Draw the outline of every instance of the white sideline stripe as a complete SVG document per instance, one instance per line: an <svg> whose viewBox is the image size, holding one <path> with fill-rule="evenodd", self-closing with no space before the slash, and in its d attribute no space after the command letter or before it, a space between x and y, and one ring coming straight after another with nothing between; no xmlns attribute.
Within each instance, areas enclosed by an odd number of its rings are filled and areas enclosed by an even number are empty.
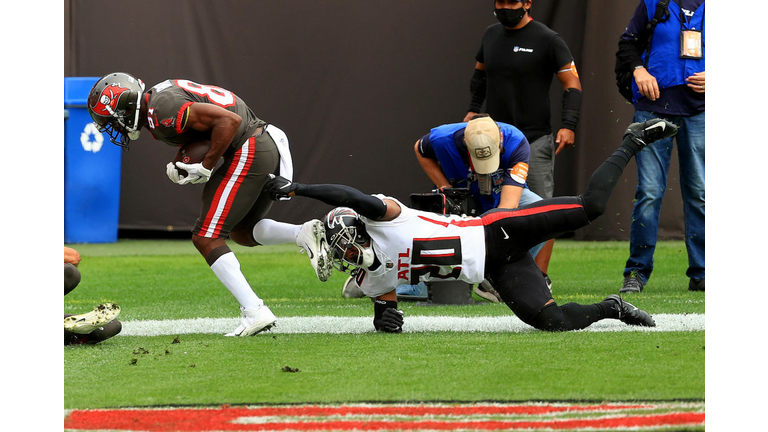
<svg viewBox="0 0 768 432"><path fill-rule="evenodd" d="M424 332L472 332L517 333L538 331L519 320L515 315L496 317L411 316L406 318L403 331L407 333ZM240 318L198 318L194 319L164 320L143 320L122 322L122 330L119 336L149 336L172 335L201 333L206 334L222 334L230 332L240 324ZM288 317L278 318L276 327L269 331L273 334L304 334L308 333L351 334L370 333L374 331L371 317L354 317L312 316L310 317ZM618 320L612 319L600 321L581 331L592 332L631 331L660 332L705 331L705 314L658 314L653 316L657 326L653 328L626 325Z"/></svg>

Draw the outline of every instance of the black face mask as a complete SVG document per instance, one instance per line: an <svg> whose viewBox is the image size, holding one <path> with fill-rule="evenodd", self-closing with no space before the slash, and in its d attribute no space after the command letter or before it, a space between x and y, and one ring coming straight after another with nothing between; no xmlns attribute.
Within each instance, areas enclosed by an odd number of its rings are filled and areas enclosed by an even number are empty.
<svg viewBox="0 0 768 432"><path fill-rule="evenodd" d="M522 7L518 9L494 9L494 14L501 24L506 27L511 28L515 27L522 19L525 15L527 11Z"/></svg>

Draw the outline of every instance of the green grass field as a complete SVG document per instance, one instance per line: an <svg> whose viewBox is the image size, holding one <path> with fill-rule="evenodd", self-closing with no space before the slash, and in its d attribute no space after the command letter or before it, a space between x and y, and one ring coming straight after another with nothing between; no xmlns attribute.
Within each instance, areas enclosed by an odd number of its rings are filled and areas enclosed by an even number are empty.
<svg viewBox="0 0 768 432"><path fill-rule="evenodd" d="M374 333L357 334L262 334L248 338L226 338L219 334L193 334L154 336L118 336L95 346L64 347L64 405L66 409L144 406L395 401L704 401L705 331L675 332L594 332L550 333L535 331L512 333L423 332L395 335ZM114 301L122 307L121 321L238 317L237 303L208 268L189 241L122 240L117 243L72 245L84 256L80 268L84 280L64 299L65 313L82 313L103 302ZM279 318L313 316L371 317L370 299L343 299L340 294L345 275L337 273L326 283L318 282L305 256L294 246L246 248L232 246L251 285ZM628 247L626 242L582 242L559 240L549 268L557 303L598 301L619 290ZM656 270L644 293L626 296L633 304L654 314L704 314L705 294L688 292L685 271L688 259L682 242L660 242L655 258ZM422 315L469 317L510 315L505 304L424 307L411 302L400 302L407 318ZM110 382L94 393L93 383Z"/></svg>

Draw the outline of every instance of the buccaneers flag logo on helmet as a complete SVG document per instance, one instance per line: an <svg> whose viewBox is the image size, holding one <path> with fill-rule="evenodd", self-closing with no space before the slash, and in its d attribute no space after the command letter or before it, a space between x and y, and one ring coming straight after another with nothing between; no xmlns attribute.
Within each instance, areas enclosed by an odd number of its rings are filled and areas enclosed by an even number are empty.
<svg viewBox="0 0 768 432"><path fill-rule="evenodd" d="M114 115L117 110L117 106L119 99L123 92L131 90L125 87L121 87L119 84L115 83L106 87L101 93L96 101L95 105L90 107L93 112L99 115L106 116Z"/></svg>

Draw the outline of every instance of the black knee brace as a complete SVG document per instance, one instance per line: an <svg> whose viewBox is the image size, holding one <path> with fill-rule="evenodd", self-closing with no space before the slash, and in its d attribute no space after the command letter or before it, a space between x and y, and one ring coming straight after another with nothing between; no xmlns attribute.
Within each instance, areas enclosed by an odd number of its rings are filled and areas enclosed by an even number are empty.
<svg viewBox="0 0 768 432"><path fill-rule="evenodd" d="M561 308L555 303L550 303L541 310L533 321L533 326L540 330L555 332L556 331L563 331L570 330L570 321Z"/></svg>

